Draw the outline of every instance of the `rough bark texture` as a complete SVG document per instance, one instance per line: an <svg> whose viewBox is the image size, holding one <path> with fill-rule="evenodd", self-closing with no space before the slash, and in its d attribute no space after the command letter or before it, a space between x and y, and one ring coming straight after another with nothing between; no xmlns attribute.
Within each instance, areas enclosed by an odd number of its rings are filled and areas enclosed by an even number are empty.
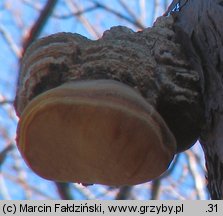
<svg viewBox="0 0 223 216"><path fill-rule="evenodd" d="M24 57L19 80L16 103L17 114L20 115L23 109L32 98L47 90L72 80L95 79L110 79L120 81L138 90L155 109L160 113L175 136L178 143L178 152L189 148L196 140L199 136L203 117L203 106L200 93L201 93L199 73L191 67L187 57L182 50L182 46L176 42L176 35L173 29L174 20L171 15L170 17L160 17L156 22L152 28L148 28L140 32L135 32L125 27L114 27L104 33L103 37L96 41L92 41L77 34L65 33L56 34L40 40L33 44L27 51Z"/></svg>
<svg viewBox="0 0 223 216"><path fill-rule="evenodd" d="M188 57L191 64L195 70L199 72L201 83L203 99L205 106L205 121L200 138L201 143L205 154L207 170L208 186L212 199L223 199L223 193L223 132L223 82L222 78L223 74L223 30L222 26L223 20L223 1L217 0L188 0L179 12L172 13L175 20L174 28L177 35L178 41L184 48L184 52Z"/></svg>

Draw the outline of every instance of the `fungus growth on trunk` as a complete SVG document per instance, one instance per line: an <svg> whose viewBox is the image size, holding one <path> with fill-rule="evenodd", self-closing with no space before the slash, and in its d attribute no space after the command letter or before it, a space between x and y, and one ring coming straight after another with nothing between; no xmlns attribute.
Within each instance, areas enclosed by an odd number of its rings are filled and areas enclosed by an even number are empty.
<svg viewBox="0 0 223 216"><path fill-rule="evenodd" d="M98 183L108 185L133 185L151 180L159 176L167 169L175 154L185 150L192 146L199 136L203 119L203 106L198 72L192 68L180 45L176 40L176 34L173 28L174 20L172 16L159 18L152 27L136 33L125 27L115 27L104 33L103 37L96 41L92 41L77 34L65 33L54 34L36 41L27 50L22 61L15 106L17 114L20 118L17 133L17 143L20 151L27 163L36 173L45 178L58 181L79 182L87 184Z"/></svg>

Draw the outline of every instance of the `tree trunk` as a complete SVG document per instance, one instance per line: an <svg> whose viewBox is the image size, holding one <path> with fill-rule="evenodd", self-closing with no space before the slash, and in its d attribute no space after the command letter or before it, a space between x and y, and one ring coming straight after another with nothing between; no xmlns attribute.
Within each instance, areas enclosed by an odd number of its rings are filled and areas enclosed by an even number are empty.
<svg viewBox="0 0 223 216"><path fill-rule="evenodd" d="M175 20L174 28L177 34L178 42L184 47L184 51L188 57L194 69L199 72L202 90L202 95L204 103L205 120L200 137L200 141L202 145L205 154L207 170L208 186L212 199L223 199L223 193L223 132L223 83L222 79L223 71L223 24L223 1L213 0L192 0L188 1L183 1L179 12L173 12L172 14Z"/></svg>
<svg viewBox="0 0 223 216"><path fill-rule="evenodd" d="M125 27L115 27L105 32L102 38L96 41L91 41L79 35L63 33L53 35L38 41L29 48L23 59L15 104L16 109L19 116L32 99L46 91L67 82L81 80L96 80L100 79L117 80L135 89L162 117L175 137L177 144L176 153L183 151L192 146L199 137L205 154L208 173L208 186L212 199L223 199L223 146L221 146L223 125L222 82L223 58L222 37L223 31L221 27L222 21L223 3L216 0L185 0L176 6L174 0L165 15L157 20L153 27L136 33ZM174 8L175 12L171 12Z"/></svg>

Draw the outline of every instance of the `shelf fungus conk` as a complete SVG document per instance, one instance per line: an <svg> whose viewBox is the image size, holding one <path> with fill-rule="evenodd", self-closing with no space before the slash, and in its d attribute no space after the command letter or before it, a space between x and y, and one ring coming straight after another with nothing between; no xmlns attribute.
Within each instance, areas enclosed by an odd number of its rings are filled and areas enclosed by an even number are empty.
<svg viewBox="0 0 223 216"><path fill-rule="evenodd" d="M91 183L96 183L108 185L133 185L148 181L158 176L166 170L174 155L176 150L174 137L160 116L149 103L147 103L139 93L126 85L116 81L108 80L91 80L89 81L76 81L65 83L60 86L44 92L31 100L22 113L19 123L17 140L19 148L28 165L39 175L47 179L59 181L79 182L88 184Z"/></svg>
<svg viewBox="0 0 223 216"><path fill-rule="evenodd" d="M170 16L159 18L152 28L148 28L140 32L135 32L125 27L114 27L104 33L100 39L93 41L77 34L67 33L58 33L35 41L26 51L22 59L15 102L15 109L19 119L17 134L17 145L24 159L33 171L44 178L64 182L79 182L87 185L95 183L114 186L139 184L156 178L166 171L175 154L184 151L192 146L199 136L203 120L203 104L200 95L200 82L198 72L191 67L186 56L182 54L181 46L175 42L175 33L172 27L174 19Z"/></svg>

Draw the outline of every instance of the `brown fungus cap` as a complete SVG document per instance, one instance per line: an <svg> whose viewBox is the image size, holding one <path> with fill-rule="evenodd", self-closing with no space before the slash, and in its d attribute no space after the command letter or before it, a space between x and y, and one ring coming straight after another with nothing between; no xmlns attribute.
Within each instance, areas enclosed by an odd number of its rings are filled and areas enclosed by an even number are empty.
<svg viewBox="0 0 223 216"><path fill-rule="evenodd" d="M150 180L162 174L168 167L176 151L175 139L163 120L150 104L145 101L138 92L124 84L115 81L107 80L96 80L94 81L78 81L67 83L47 91L34 98L27 106L23 112L20 118L17 134L17 140L18 146L24 158L33 171L44 178L58 181L79 182L87 184L96 183L107 185L132 185L142 183Z"/></svg>

